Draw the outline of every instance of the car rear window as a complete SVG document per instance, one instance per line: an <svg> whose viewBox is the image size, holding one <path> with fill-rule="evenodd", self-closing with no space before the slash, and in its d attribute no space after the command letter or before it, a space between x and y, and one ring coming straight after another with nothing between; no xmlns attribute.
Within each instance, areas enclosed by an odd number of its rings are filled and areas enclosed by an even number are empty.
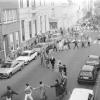
<svg viewBox="0 0 100 100"><path fill-rule="evenodd" d="M21 56L28 56L28 53L22 53Z"/></svg>
<svg viewBox="0 0 100 100"><path fill-rule="evenodd" d="M92 77L93 76L92 73L93 72L83 71L80 73L80 76L85 76Z"/></svg>
<svg viewBox="0 0 100 100"><path fill-rule="evenodd" d="M11 67L11 63L5 63L0 67L3 68L10 68Z"/></svg>

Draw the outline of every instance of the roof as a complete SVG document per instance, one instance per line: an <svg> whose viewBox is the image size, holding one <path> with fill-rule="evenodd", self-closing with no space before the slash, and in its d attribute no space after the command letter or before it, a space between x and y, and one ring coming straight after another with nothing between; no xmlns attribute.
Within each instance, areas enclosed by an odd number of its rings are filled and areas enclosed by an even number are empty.
<svg viewBox="0 0 100 100"><path fill-rule="evenodd" d="M33 51L31 50L27 50L25 51L21 52L23 53L31 53Z"/></svg>
<svg viewBox="0 0 100 100"><path fill-rule="evenodd" d="M69 100L88 100L88 96L89 94L93 94L93 90L82 88L77 88L73 89L73 91Z"/></svg>
<svg viewBox="0 0 100 100"><path fill-rule="evenodd" d="M98 59L100 57L96 55L89 55L89 59L90 58Z"/></svg>
<svg viewBox="0 0 100 100"><path fill-rule="evenodd" d="M83 71L93 71L94 67L95 66L88 65L84 65L82 68Z"/></svg>
<svg viewBox="0 0 100 100"><path fill-rule="evenodd" d="M90 64L94 65L99 64L99 62L95 60L91 61L87 61L86 64Z"/></svg>

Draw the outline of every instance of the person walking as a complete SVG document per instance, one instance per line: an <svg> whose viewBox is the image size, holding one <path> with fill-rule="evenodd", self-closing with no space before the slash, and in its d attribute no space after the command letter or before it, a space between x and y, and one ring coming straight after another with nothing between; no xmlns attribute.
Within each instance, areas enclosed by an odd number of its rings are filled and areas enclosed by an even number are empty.
<svg viewBox="0 0 100 100"><path fill-rule="evenodd" d="M63 71L62 73L61 77L62 75L61 82L62 89L63 95L64 93L67 94L67 84L68 76L65 75Z"/></svg>
<svg viewBox="0 0 100 100"><path fill-rule="evenodd" d="M75 47L74 45L74 50L76 47L79 48L78 46L78 43L75 39L74 43Z"/></svg>
<svg viewBox="0 0 100 100"><path fill-rule="evenodd" d="M91 42L91 40L88 36L87 39L87 43L90 48Z"/></svg>
<svg viewBox="0 0 100 100"><path fill-rule="evenodd" d="M90 48L90 43L89 39L87 43L88 45Z"/></svg>
<svg viewBox="0 0 100 100"><path fill-rule="evenodd" d="M46 55L45 60L46 64L46 68L50 69L49 68L49 64L50 60L49 55Z"/></svg>
<svg viewBox="0 0 100 100"><path fill-rule="evenodd" d="M63 66L63 71L65 76L67 76L67 68L65 64Z"/></svg>
<svg viewBox="0 0 100 100"><path fill-rule="evenodd" d="M55 62L55 58L53 56L50 60L52 66L52 70L54 70Z"/></svg>
<svg viewBox="0 0 100 100"><path fill-rule="evenodd" d="M6 100L12 100L13 95L18 95L18 93L12 90L10 86L7 86L7 90L1 97L1 98L6 97Z"/></svg>
<svg viewBox="0 0 100 100"><path fill-rule="evenodd" d="M60 74L62 72L63 68L62 64L60 63L62 62L59 62L58 67Z"/></svg>
<svg viewBox="0 0 100 100"><path fill-rule="evenodd" d="M83 48L85 48L85 44L83 40L82 39L81 46Z"/></svg>
<svg viewBox="0 0 100 100"><path fill-rule="evenodd" d="M53 51L56 51L57 53L57 43L54 43Z"/></svg>
<svg viewBox="0 0 100 100"><path fill-rule="evenodd" d="M44 63L44 58L42 53L40 57L42 58L40 58L41 62L41 67L43 67Z"/></svg>
<svg viewBox="0 0 100 100"><path fill-rule="evenodd" d="M35 90L37 88L31 88L33 87L28 84L30 83L26 83L25 90L25 99L23 100L28 100L29 97L30 100L34 100L34 98L32 96L32 90Z"/></svg>
<svg viewBox="0 0 100 100"><path fill-rule="evenodd" d="M67 38L67 43L68 49L71 49L70 44L70 42Z"/></svg>
<svg viewBox="0 0 100 100"><path fill-rule="evenodd" d="M46 87L50 88L51 87L45 84L41 81L39 83L39 87L38 88L40 91L40 100L47 100L46 91L45 87L46 89Z"/></svg>

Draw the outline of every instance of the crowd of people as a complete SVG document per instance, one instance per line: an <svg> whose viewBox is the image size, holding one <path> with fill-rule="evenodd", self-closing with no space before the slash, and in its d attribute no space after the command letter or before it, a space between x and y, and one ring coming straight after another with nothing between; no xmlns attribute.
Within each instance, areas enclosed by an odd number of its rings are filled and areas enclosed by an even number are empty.
<svg viewBox="0 0 100 100"><path fill-rule="evenodd" d="M24 100L28 100L29 97L30 100L34 100L33 94L32 90L33 91L39 90L40 91L39 95L40 94L39 96L40 100L47 100L46 91L46 87L51 88L53 88L54 86L55 89L57 100L62 100L63 97L65 97L63 96L67 94L67 82L68 78L67 65L61 63L63 62L59 61L54 57L50 55L50 51L51 49L55 52L59 51L64 50L67 48L68 50L72 49L72 45L71 47L72 43L74 45L73 48L73 49L78 48L81 46L82 48L86 48L84 47L89 46L90 48L91 44L91 39L90 41L89 37L88 37L84 39L81 39L81 41L78 41L78 39L74 39L74 41L73 42L68 39L68 38L63 40L63 44L62 42L61 46L59 46L62 40L59 40L55 42L54 43L52 47L53 48L51 48L47 50L48 49L43 49L40 54L40 64L41 68L46 68L55 72L58 72L60 76L59 80L58 78L57 78L54 83L55 84L50 85L50 86L45 84L41 81L39 82L39 86L35 88L34 88L28 83L26 83L25 88L25 96ZM10 86L7 86L7 91L0 97L3 98L4 98L5 96L6 100L12 100L13 95L18 95L20 94L14 91L13 90Z"/></svg>

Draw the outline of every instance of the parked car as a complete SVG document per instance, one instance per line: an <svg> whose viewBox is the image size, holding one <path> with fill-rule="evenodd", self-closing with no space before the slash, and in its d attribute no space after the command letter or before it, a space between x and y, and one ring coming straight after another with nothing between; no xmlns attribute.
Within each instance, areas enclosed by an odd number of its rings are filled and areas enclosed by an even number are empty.
<svg viewBox="0 0 100 100"><path fill-rule="evenodd" d="M23 51L21 55L17 58L15 59L18 61L24 61L25 64L27 64L34 59L36 59L37 55L38 55L37 51L31 50L25 50L27 51Z"/></svg>
<svg viewBox="0 0 100 100"><path fill-rule="evenodd" d="M38 45L37 43L37 45L33 47L33 50L37 51L38 55L41 53L43 46L42 45Z"/></svg>
<svg viewBox="0 0 100 100"><path fill-rule="evenodd" d="M100 61L100 56L94 55L89 55L89 57L88 55L89 59L93 61L93 60L97 60Z"/></svg>
<svg viewBox="0 0 100 100"><path fill-rule="evenodd" d="M82 67L79 73L78 79L78 83L85 83L94 84L96 82L97 74L97 70L95 66L85 65L83 66Z"/></svg>
<svg viewBox="0 0 100 100"><path fill-rule="evenodd" d="M15 73L20 70L22 70L24 66L24 62L22 61L15 61L11 62L12 63L8 62L3 64L2 65L0 69L0 78L9 78Z"/></svg>
<svg viewBox="0 0 100 100"><path fill-rule="evenodd" d="M91 65L96 67L98 71L100 68L100 57L95 55L90 55L89 54L88 59L86 62L87 65Z"/></svg>
<svg viewBox="0 0 100 100"><path fill-rule="evenodd" d="M69 100L94 100L94 94L93 90L89 89L81 88L74 88L70 97Z"/></svg>

